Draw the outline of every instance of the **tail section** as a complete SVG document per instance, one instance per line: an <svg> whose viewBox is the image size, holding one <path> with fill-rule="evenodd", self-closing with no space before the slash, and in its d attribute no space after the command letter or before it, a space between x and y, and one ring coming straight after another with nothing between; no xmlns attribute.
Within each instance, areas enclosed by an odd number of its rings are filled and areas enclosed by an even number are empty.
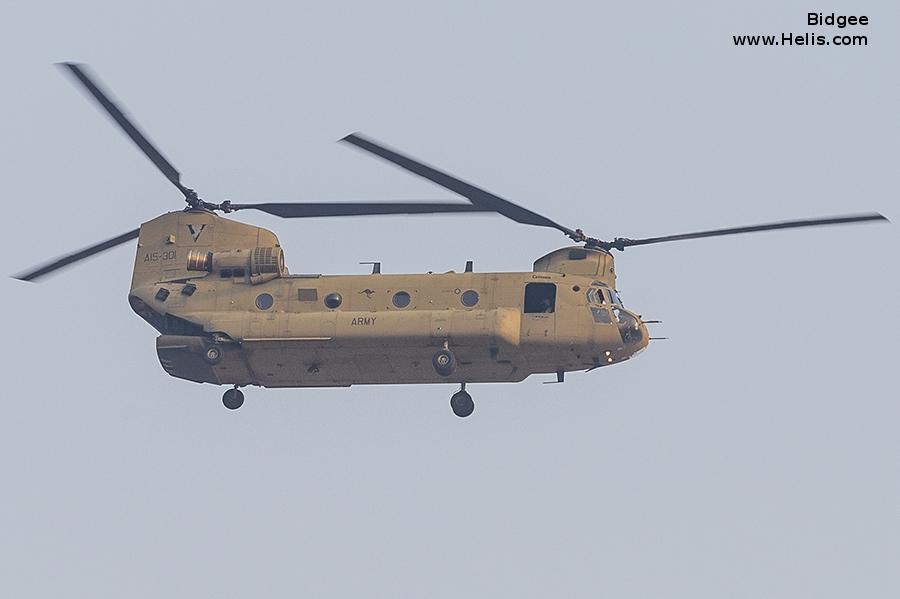
<svg viewBox="0 0 900 599"><path fill-rule="evenodd" d="M149 286L162 282L201 278L209 275L208 269L201 271L189 269L188 253L194 256L204 256L212 254L242 252L252 253L258 248L271 248L280 254L280 245L274 233L265 229L220 217L213 213L199 210L167 213L141 225L132 281L132 290Z"/></svg>
<svg viewBox="0 0 900 599"><path fill-rule="evenodd" d="M134 311L159 331L167 335L201 336L210 334L202 315L221 309L217 297L231 293L222 284L257 284L286 274L283 254L276 236L268 230L220 217L210 212L200 210L168 213L141 225L129 301Z"/></svg>

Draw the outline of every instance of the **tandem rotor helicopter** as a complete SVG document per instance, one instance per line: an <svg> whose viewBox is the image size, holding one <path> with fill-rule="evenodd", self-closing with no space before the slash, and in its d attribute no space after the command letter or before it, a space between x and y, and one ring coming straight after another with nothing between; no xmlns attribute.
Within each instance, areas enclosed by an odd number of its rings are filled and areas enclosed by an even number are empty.
<svg viewBox="0 0 900 599"><path fill-rule="evenodd" d="M169 375L191 381L231 386L222 396L225 407L237 410L245 401L241 387L333 387L367 384L458 383L449 403L456 416L467 417L475 408L466 383L518 382L535 373L555 374L561 383L567 371L587 371L629 360L646 348L651 338L641 316L623 306L617 292L613 250L649 244L771 230L888 220L877 213L799 220L639 239L620 238L604 241L584 234L354 133L341 140L464 197L466 202L320 203L209 203L181 182L180 173L107 95L83 65L65 62L61 66L73 76L184 197L187 207L154 218L136 229L59 258L15 278L31 282L74 263L137 238L137 249L128 299L133 310L159 332L156 343L160 364ZM378 262L367 275L289 274L279 240L273 232L217 215L252 209L287 218L478 212L496 213L523 224L556 229L576 243L536 259L531 272L480 273L467 261L465 271L439 274L381 274Z"/></svg>

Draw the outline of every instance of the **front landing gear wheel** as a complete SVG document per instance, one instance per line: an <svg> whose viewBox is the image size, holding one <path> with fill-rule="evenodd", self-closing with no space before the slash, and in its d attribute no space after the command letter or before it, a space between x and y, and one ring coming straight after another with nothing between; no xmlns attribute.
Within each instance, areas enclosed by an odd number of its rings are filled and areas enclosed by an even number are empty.
<svg viewBox="0 0 900 599"><path fill-rule="evenodd" d="M241 407L244 401L244 395L237 387L226 391L223 395L223 403L225 407L231 410L235 410Z"/></svg>
<svg viewBox="0 0 900 599"><path fill-rule="evenodd" d="M450 401L450 405L455 415L462 418L470 416L473 412L475 407L474 402L470 394L464 390L460 390L452 395Z"/></svg>

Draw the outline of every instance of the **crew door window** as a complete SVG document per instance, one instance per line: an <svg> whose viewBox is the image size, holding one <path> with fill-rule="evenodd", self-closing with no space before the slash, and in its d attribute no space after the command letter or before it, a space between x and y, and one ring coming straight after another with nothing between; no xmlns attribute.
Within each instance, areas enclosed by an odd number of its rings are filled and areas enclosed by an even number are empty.
<svg viewBox="0 0 900 599"><path fill-rule="evenodd" d="M551 313L555 313L556 285L552 283L528 283L525 287L524 311L526 314Z"/></svg>

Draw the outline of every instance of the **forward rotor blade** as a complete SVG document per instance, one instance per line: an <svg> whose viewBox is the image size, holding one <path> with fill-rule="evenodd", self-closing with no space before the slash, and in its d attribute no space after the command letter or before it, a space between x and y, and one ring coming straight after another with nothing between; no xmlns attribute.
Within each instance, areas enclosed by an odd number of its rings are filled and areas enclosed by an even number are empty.
<svg viewBox="0 0 900 599"><path fill-rule="evenodd" d="M232 210L254 209L285 218L301 218L372 215L452 213L493 212L489 209L463 203L413 202L397 202L375 203L353 202L355 203L271 203L249 204L233 204L228 207Z"/></svg>
<svg viewBox="0 0 900 599"><path fill-rule="evenodd" d="M622 250L626 247L652 244L673 241L721 236L763 231L843 224L876 221L890 221L878 212L867 213L826 218L795 220L740 227L702 231L698 232L640 239L617 238L609 244L611 247Z"/></svg>
<svg viewBox="0 0 900 599"><path fill-rule="evenodd" d="M143 132L127 117L122 109L114 103L96 81L89 76L84 66L76 63L65 62L58 65L69 71L74 77L93 97L107 113L173 185L177 187L186 197L191 197L193 192L181 184L179 172L161 153L149 140Z"/></svg>
<svg viewBox="0 0 900 599"><path fill-rule="evenodd" d="M13 278L25 281L34 281L48 274L72 264L117 246L128 241L138 238L139 234L139 229L135 229L126 233L67 255L61 257L31 271L13 276Z"/></svg>
<svg viewBox="0 0 900 599"><path fill-rule="evenodd" d="M353 133L340 140L380 157L406 170L431 181L466 198L474 205L482 209L496 212L519 223L558 229L568 236L577 236L576 232L534 212L436 169L407 156L400 154L358 134Z"/></svg>

